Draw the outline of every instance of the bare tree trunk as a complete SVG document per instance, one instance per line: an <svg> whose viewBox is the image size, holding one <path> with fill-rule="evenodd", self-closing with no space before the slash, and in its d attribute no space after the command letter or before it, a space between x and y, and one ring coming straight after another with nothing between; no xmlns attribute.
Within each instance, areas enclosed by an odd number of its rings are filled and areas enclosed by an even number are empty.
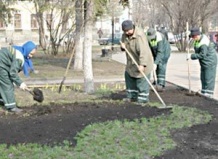
<svg viewBox="0 0 218 159"><path fill-rule="evenodd" d="M45 37L45 33L43 21L43 14L41 13L39 13L37 19L39 26L39 43L43 50L46 50L46 44Z"/></svg>
<svg viewBox="0 0 218 159"><path fill-rule="evenodd" d="M84 21L83 12L84 9L83 4L84 3L83 0L77 0L76 3L76 8L75 6L76 12L76 38L75 43L76 41L75 50L75 55L74 66L74 70L82 70L83 68L83 44L84 40L83 36L84 32L83 26Z"/></svg>
<svg viewBox="0 0 218 159"><path fill-rule="evenodd" d="M36 2L38 1L34 1L35 10L37 14L36 15L36 19L38 23L39 27L39 45L43 48L41 49L46 50L46 46L45 35L45 31L43 19L43 12L40 11L40 7L41 7L39 3Z"/></svg>
<svg viewBox="0 0 218 159"><path fill-rule="evenodd" d="M85 30L84 47L84 60L83 64L84 72L84 76L85 92L88 93L93 93L94 91L93 71L92 68L92 38L93 20L93 8L94 10L93 4L94 6L93 0L87 0L86 3L86 7L85 5L86 10L85 17Z"/></svg>
<svg viewBox="0 0 218 159"><path fill-rule="evenodd" d="M132 13L133 5L133 1L131 0L129 0L129 11L128 15L129 13L128 17L129 15L129 20L132 20Z"/></svg>

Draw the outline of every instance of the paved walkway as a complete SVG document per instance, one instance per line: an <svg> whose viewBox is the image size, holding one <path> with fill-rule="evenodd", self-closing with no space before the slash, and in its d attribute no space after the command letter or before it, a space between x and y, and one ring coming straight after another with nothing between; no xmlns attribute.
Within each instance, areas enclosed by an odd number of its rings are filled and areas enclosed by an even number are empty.
<svg viewBox="0 0 218 159"><path fill-rule="evenodd" d="M166 80L169 82L182 87L189 89L188 66L188 61L186 61L186 53L172 53L168 63L167 70ZM198 60L191 60L189 61L190 75L190 89L195 92L196 92L201 89L200 74L200 68ZM114 54L112 57L112 59L125 64L126 62L126 60L125 53L117 53L119 54ZM218 100L218 73L217 71L216 78L216 84L214 96L214 99Z"/></svg>

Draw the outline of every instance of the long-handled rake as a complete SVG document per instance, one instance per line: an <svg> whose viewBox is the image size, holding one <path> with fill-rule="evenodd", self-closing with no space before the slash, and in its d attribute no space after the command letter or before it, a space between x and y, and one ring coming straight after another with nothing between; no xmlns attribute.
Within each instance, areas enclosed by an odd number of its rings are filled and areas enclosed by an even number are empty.
<svg viewBox="0 0 218 159"><path fill-rule="evenodd" d="M149 79L147 77L144 72L140 70L140 72L149 84L157 96L161 103L162 103L163 107L159 107L162 108L170 108L170 106L166 106L165 102L164 102L154 87L151 83ZM126 48L125 46L124 48L123 48L134 63L139 69L139 66L135 59L134 58ZM123 43L121 42L120 42L121 44Z"/></svg>

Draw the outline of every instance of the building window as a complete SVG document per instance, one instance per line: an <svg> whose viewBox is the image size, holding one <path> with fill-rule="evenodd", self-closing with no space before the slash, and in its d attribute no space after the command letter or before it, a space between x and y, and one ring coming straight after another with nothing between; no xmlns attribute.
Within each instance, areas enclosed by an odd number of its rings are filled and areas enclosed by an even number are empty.
<svg viewBox="0 0 218 159"><path fill-rule="evenodd" d="M31 14L31 28L34 29L38 28L38 24L36 18L36 14Z"/></svg>
<svg viewBox="0 0 218 159"><path fill-rule="evenodd" d="M15 14L14 17L14 25L15 29L20 29L21 27L21 14Z"/></svg>

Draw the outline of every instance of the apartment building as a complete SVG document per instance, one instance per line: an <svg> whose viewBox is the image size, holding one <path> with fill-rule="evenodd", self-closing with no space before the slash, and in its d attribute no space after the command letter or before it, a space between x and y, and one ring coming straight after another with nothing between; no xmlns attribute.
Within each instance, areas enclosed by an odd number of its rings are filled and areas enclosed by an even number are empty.
<svg viewBox="0 0 218 159"><path fill-rule="evenodd" d="M16 9L12 12L12 16L9 24L5 25L1 20L0 23L0 44L1 46L13 43L19 45L24 43L25 41L30 40L34 41L37 45L39 42L39 27L38 23L36 19L36 12L34 3L30 1L20 1L18 0L17 2L10 6L10 8ZM47 12L46 11L43 15L43 25L45 33L44 34L49 36L49 31L48 31L46 22L52 22L52 29L56 26L59 21L60 17L57 10L53 12L57 13L57 15L53 15L53 19L51 19L52 17L51 13ZM68 20L69 22L67 23L71 23L70 19ZM65 29L69 29L67 27L67 25Z"/></svg>
<svg viewBox="0 0 218 159"><path fill-rule="evenodd" d="M6 45L12 43L17 44L21 44L26 41L29 40L31 40L37 43L38 43L38 24L35 17L36 16L35 11L34 5L32 2L24 1L16 1L18 2L11 6L11 8L17 8L15 9L17 10L13 11L12 16L10 23L6 25L1 21L0 22L0 44L1 46Z"/></svg>

